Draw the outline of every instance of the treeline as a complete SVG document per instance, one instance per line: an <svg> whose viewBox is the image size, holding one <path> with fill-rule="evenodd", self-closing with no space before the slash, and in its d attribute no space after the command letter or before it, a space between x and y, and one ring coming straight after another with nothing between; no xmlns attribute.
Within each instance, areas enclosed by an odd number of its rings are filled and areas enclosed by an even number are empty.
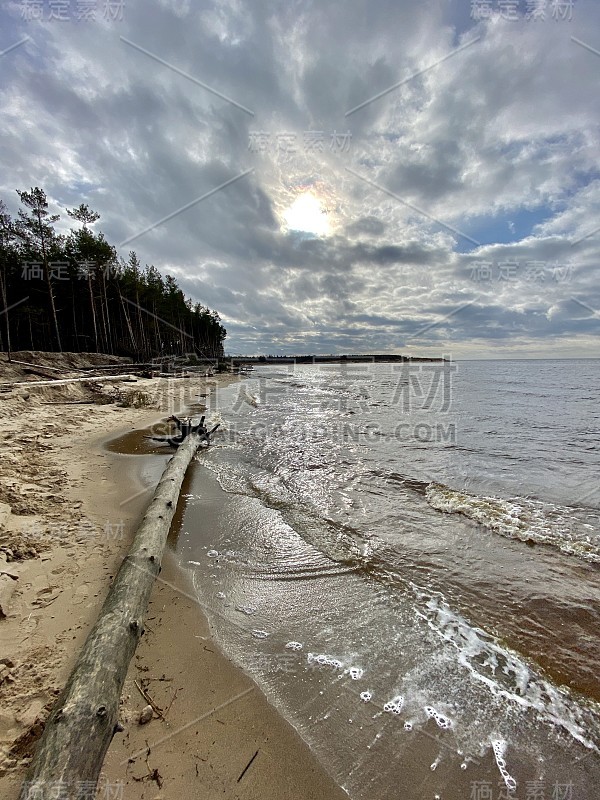
<svg viewBox="0 0 600 800"><path fill-rule="evenodd" d="M108 243L103 234L91 229L100 217L85 204L66 212L76 225L67 235L58 234L55 228L60 216L49 214L45 192L37 187L28 192L18 191L22 206L16 219L10 218L4 202L0 201L0 350L45 350L104 353L128 356L140 361L161 356L194 354L199 360L221 358L226 331L217 313L185 297L173 276L163 277L154 266L142 267L135 253L130 251L127 261L117 255L115 247Z"/></svg>

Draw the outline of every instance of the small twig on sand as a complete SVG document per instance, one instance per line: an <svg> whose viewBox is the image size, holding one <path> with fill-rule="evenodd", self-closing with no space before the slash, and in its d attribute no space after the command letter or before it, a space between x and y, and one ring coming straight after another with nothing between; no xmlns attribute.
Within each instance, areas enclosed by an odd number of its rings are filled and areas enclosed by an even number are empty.
<svg viewBox="0 0 600 800"><path fill-rule="evenodd" d="M132 776L136 782L140 782L152 780L156 782L160 790L163 784L163 780L157 768L151 769L149 762L150 748L148 748L146 753L145 762L148 772L147 774L140 777ZM133 763L134 759L129 759L129 763Z"/></svg>
<svg viewBox="0 0 600 800"><path fill-rule="evenodd" d="M164 717L166 720L166 717L177 696L179 689L175 689L174 695L173 696L169 704L164 713Z"/></svg>
<svg viewBox="0 0 600 800"><path fill-rule="evenodd" d="M242 779L248 770L258 754L259 750L257 750L252 757L240 775L237 780L238 784Z"/></svg>
<svg viewBox="0 0 600 800"><path fill-rule="evenodd" d="M37 609L42 609L47 607L53 603L61 595L56 595L56 596L52 598L48 601L45 603L36 603L35 605Z"/></svg>
<svg viewBox="0 0 600 800"><path fill-rule="evenodd" d="M155 781L161 790L163 784L162 777L159 772L158 768L151 769L149 763L150 748L148 750L145 761L148 770L148 774L149 775L145 776L147 780L151 780Z"/></svg>
<svg viewBox="0 0 600 800"><path fill-rule="evenodd" d="M138 690L142 696L160 718L164 720L164 716L162 711L156 704L150 696L141 686L135 679L134 681L135 685Z"/></svg>

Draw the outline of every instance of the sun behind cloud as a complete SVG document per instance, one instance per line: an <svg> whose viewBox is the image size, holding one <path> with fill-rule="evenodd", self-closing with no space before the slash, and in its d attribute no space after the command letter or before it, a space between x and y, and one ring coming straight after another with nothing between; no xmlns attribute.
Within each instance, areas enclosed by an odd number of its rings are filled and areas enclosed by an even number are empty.
<svg viewBox="0 0 600 800"><path fill-rule="evenodd" d="M328 216L317 197L309 190L299 195L294 201L282 214L284 222L282 226L283 231L305 233L317 236L327 236L330 231Z"/></svg>

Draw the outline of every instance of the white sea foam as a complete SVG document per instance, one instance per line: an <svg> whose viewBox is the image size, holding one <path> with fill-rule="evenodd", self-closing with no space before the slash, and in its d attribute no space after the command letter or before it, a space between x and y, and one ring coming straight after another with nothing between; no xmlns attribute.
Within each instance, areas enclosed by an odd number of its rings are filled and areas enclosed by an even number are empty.
<svg viewBox="0 0 600 800"><path fill-rule="evenodd" d="M307 660L309 664L316 664L320 666L330 666L338 670L343 668L343 663L337 658L324 654L318 654L308 653Z"/></svg>
<svg viewBox="0 0 600 800"><path fill-rule="evenodd" d="M384 708L384 712L392 713L396 715L400 714L404 705L404 698L402 695L398 695L391 700L385 703Z"/></svg>
<svg viewBox="0 0 600 800"><path fill-rule="evenodd" d="M427 486L426 497L430 506L441 512L460 514L507 538L553 546L566 554L576 556L593 563L600 563L600 539L591 532L595 529L585 521L592 512L521 498L507 500L494 497L477 496L453 489L443 484L432 483Z"/></svg>
<svg viewBox="0 0 600 800"><path fill-rule="evenodd" d="M425 620L432 630L457 649L459 663L469 670L472 676L488 686L493 695L504 698L518 706L536 710L546 721L561 727L584 746L596 750L596 744L588 738L587 731L588 726L581 707L572 699L566 689L559 688L540 677L518 654L499 644L491 636L480 629L472 626L459 615L452 611L440 596L428 596L413 586L422 604L416 613Z"/></svg>
<svg viewBox="0 0 600 800"><path fill-rule="evenodd" d="M437 711L432 706L426 706L425 711L428 717L434 719L439 727L443 729L448 729L452 727L452 721L446 716Z"/></svg>
<svg viewBox="0 0 600 800"><path fill-rule="evenodd" d="M290 641L284 646L288 649L295 650L300 650L303 648L303 644L299 642L294 641Z"/></svg>
<svg viewBox="0 0 600 800"><path fill-rule="evenodd" d="M492 740L492 746L497 765L507 788L511 792L515 791L517 786L516 781L510 774L506 768L506 763L505 756L507 745L507 741L500 739L496 740Z"/></svg>

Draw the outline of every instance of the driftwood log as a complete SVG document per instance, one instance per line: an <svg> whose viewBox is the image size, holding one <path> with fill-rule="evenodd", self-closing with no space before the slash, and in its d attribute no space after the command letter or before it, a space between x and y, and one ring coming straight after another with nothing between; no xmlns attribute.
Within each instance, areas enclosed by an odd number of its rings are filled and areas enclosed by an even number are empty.
<svg viewBox="0 0 600 800"><path fill-rule="evenodd" d="M203 438L198 432L190 432L168 464L163 473L130 549L113 582L98 618L86 641L65 687L45 726L19 796L19 800L47 800L58 797L73 800L90 800L90 782L97 782L106 752L115 733L122 729L118 721L119 702L128 667L143 631L144 619L154 581L160 570L161 560L185 473Z"/></svg>
<svg viewBox="0 0 600 800"><path fill-rule="evenodd" d="M5 383L1 384L2 388L7 388L11 389L16 388L27 388L43 386L48 386L52 387L66 385L73 383L77 383L88 382L96 380L103 383L114 382L137 382L136 376L131 375L97 375L82 377L62 379L52 379L37 381L20 381Z"/></svg>

